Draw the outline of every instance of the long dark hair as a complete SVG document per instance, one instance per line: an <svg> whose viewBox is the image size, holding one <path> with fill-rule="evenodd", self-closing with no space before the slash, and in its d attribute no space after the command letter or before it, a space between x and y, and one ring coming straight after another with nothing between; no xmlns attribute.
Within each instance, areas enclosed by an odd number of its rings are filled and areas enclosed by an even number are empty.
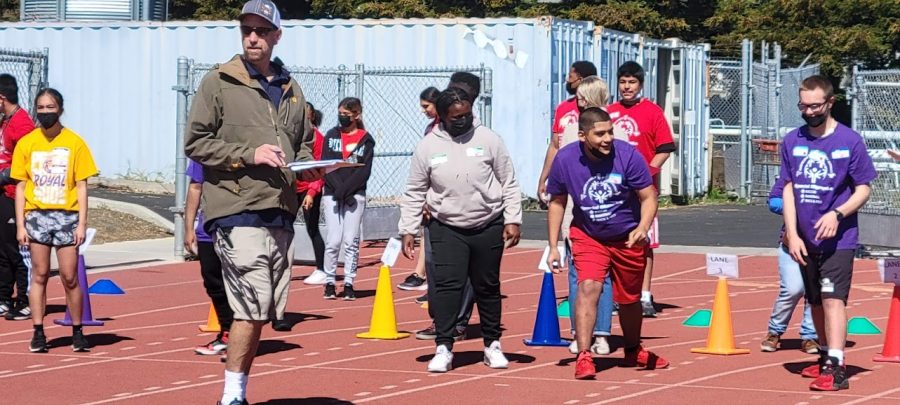
<svg viewBox="0 0 900 405"><path fill-rule="evenodd" d="M440 92L437 88L433 87L429 87L425 89L420 93L420 100L429 102L435 104Z"/></svg>
<svg viewBox="0 0 900 405"><path fill-rule="evenodd" d="M62 112L64 103L63 97L60 92L53 88L44 88L40 90L37 94L35 98L35 102L34 111L37 112L37 101L41 96L48 95L54 99L59 108L60 112Z"/></svg>
<svg viewBox="0 0 900 405"><path fill-rule="evenodd" d="M339 102L339 108L343 108L352 112L356 114L361 114L363 110L361 100L355 97L346 97ZM356 121L357 127L361 129L366 129L361 116Z"/></svg>

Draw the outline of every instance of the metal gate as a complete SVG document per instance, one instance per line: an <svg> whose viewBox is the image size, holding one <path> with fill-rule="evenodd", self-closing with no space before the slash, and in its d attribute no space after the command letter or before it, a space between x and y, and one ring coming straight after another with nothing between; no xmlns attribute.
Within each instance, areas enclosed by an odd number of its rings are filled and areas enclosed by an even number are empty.
<svg viewBox="0 0 900 405"><path fill-rule="evenodd" d="M47 86L49 49L45 49L41 51L24 51L18 50L0 49L0 74L5 73L10 74L16 78L19 89L19 104L25 106L25 109L31 111L33 108L35 96L40 89Z"/></svg>

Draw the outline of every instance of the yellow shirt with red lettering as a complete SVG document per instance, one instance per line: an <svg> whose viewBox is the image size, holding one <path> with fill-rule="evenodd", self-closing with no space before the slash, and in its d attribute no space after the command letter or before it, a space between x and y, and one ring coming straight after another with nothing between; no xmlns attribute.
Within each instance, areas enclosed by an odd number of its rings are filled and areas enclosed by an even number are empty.
<svg viewBox="0 0 900 405"><path fill-rule="evenodd" d="M80 136L65 127L54 139L49 140L44 135L42 129L38 128L29 133L18 142L14 151L10 177L14 179L26 182L25 191L25 211L37 210L53 210L78 211L79 207L77 198L76 183L99 173L88 146Z"/></svg>

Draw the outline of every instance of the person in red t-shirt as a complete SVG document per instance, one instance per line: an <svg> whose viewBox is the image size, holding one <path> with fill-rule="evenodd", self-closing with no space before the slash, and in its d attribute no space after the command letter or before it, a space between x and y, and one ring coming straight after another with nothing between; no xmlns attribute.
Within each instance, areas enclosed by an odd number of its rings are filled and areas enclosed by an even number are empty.
<svg viewBox="0 0 900 405"><path fill-rule="evenodd" d="M10 320L26 320L32 318L27 294L29 281L28 270L23 260L16 237L15 210L15 202L16 184L10 178L10 171L13 153L16 143L35 128L34 123L27 112L18 105L18 87L15 77L3 73L0 77L0 184L4 189L0 199L0 315ZM14 284L18 295L14 303L12 298Z"/></svg>
<svg viewBox="0 0 900 405"><path fill-rule="evenodd" d="M537 197L544 205L549 201L549 197L546 193L546 183L551 165L560 147L560 140L568 128L576 132L579 118L579 110L575 96L579 85L584 78L597 75L597 70L593 63L586 61L577 61L572 64L566 80L566 90L571 97L563 101L557 106L551 126L551 135L539 181Z"/></svg>
<svg viewBox="0 0 900 405"><path fill-rule="evenodd" d="M658 191L661 168L675 147L670 127L661 108L650 100L640 97L645 74L640 64L630 61L622 64L617 71L618 89L621 96L621 100L608 106L607 110L615 126L619 127L628 137L628 142L635 147L647 163ZM644 317L656 317L656 311L650 290L653 266L653 249L659 247L658 220L655 218L649 235L651 242L647 250L647 258L641 298Z"/></svg>

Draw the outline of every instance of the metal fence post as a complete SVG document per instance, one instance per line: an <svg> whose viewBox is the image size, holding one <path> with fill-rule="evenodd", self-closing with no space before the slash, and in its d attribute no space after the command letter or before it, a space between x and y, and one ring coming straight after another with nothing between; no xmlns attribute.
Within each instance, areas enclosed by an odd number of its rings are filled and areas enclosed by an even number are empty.
<svg viewBox="0 0 900 405"><path fill-rule="evenodd" d="M47 59L42 59L39 61L34 61L30 64L29 79L29 101L35 101L36 95L43 85L43 65ZM28 107L33 109L33 105Z"/></svg>
<svg viewBox="0 0 900 405"><path fill-rule="evenodd" d="M783 85L781 75L781 60L782 56L781 51L781 47L778 43L774 43L774 64L775 78L774 97L775 101L773 118L775 130L775 139L779 139L782 137L781 122L781 109L782 105L781 100L781 91Z"/></svg>
<svg viewBox="0 0 900 405"><path fill-rule="evenodd" d="M356 74L356 92L355 97L359 98L360 100L364 100L365 74L365 69L364 64L355 64Z"/></svg>
<svg viewBox="0 0 900 405"><path fill-rule="evenodd" d="M851 80L850 79L851 86L848 92L848 97L851 104L851 127L858 132L862 133L862 129L859 111L859 104L858 93L859 89L857 81L859 69L858 65L853 65L852 69Z"/></svg>
<svg viewBox="0 0 900 405"><path fill-rule="evenodd" d="M492 129L492 91L493 87L492 74L492 69L485 68L483 64L481 66L482 70L483 88L482 95L484 110L482 119L485 126Z"/></svg>
<svg viewBox="0 0 900 405"><path fill-rule="evenodd" d="M177 63L177 84L172 88L177 92L176 119L176 137L175 198L175 203L173 209L174 217L175 239L174 254L176 258L184 258L184 207L187 187L185 174L186 160L183 143L188 111L188 96L190 91L188 79L189 67L187 58L179 57Z"/></svg>
<svg viewBox="0 0 900 405"><path fill-rule="evenodd" d="M751 87L752 61L752 43L747 39L742 39L742 46L741 73L741 107L740 124L741 128L740 147L740 185L739 192L740 198L745 199L749 197L749 169L748 171L749 155L748 140L750 135L749 132L749 122L751 99Z"/></svg>

